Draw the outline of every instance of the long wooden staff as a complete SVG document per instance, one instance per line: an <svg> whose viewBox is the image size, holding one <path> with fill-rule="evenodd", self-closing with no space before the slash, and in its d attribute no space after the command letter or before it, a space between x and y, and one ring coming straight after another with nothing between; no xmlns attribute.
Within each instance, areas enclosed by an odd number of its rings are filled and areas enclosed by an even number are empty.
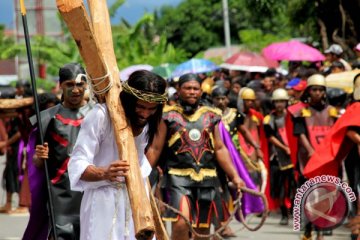
<svg viewBox="0 0 360 240"><path fill-rule="evenodd" d="M44 141L43 131L39 106L37 92L36 82L33 62L32 58L32 54L30 40L30 36L28 30L27 20L26 15L26 10L24 0L20 0L20 5L23 25L27 54L30 73L32 89L33 97L35 108L37 122L37 126L39 131L40 140L40 144L43 145ZM57 240L57 232L55 218L55 214L54 210L52 194L51 189L51 184L48 169L47 161L44 161L44 166L45 172L46 182L48 197L49 211L50 221L53 231L53 239Z"/></svg>
<svg viewBox="0 0 360 240"><path fill-rule="evenodd" d="M105 0L88 0L88 2L93 30L100 48L103 54L105 60L110 69L114 70L113 74L117 74L119 71L117 64L116 57L114 52L111 26L110 19L108 12L107 1ZM150 201L152 211L155 225L155 232L157 240L168 240L169 238L157 207L154 197L152 193L150 184L146 184L148 185Z"/></svg>
<svg viewBox="0 0 360 240"><path fill-rule="evenodd" d="M57 6L71 33L77 44L80 53L85 63L88 74L92 80L93 85L96 91L98 91L100 102L105 100L113 126L119 153L119 159L125 159L129 161L130 167L129 175L126 178L126 183L129 196L136 235L136 239L149 239L153 236L155 229L150 203L145 191L144 181L141 175L140 168L137 158L137 152L132 131L130 126L127 122L124 111L119 96L121 89L119 75L119 71L117 67L113 48L106 44L107 48L102 49L93 30L83 3L81 0L57 0ZM103 38L111 41L112 36L110 27L104 27L103 34ZM96 18L92 17L95 23ZM109 91L106 90L110 87Z"/></svg>

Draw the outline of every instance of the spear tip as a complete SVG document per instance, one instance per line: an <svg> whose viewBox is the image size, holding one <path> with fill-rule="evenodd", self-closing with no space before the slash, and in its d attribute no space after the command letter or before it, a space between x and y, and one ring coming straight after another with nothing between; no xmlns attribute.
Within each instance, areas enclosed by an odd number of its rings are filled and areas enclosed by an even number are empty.
<svg viewBox="0 0 360 240"><path fill-rule="evenodd" d="M24 2L24 0L20 0L20 7L21 13L24 17L26 14L26 10Z"/></svg>

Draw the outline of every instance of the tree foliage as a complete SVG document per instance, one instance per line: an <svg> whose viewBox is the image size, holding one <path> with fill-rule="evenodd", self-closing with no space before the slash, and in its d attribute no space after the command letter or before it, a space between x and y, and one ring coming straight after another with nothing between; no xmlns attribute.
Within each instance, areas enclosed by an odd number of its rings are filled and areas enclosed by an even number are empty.
<svg viewBox="0 0 360 240"><path fill-rule="evenodd" d="M157 15L156 27L159 32L164 32L171 43L190 52L194 55L199 52L213 46L224 45L223 14L222 1L208 0L210 1L194 0L185 0L176 7L163 7ZM276 38L281 39L299 35L297 31L293 31L289 26L289 20L286 15L286 0L228 0L229 16L231 35L233 44L241 43L247 45L250 38L257 41L251 43L250 49L259 50L263 45L261 38L256 39L256 37L265 37L267 42ZM260 42L256 47L255 45L259 40ZM245 34L244 37L241 33Z"/></svg>
<svg viewBox="0 0 360 240"><path fill-rule="evenodd" d="M270 33L264 33L262 30L258 29L255 29L251 30L243 30L239 31L239 36L242 40L242 44L248 49L255 52L261 52L262 49L270 44L274 42L278 42L285 41L289 40L289 37L285 36L281 36Z"/></svg>
<svg viewBox="0 0 360 240"><path fill-rule="evenodd" d="M113 27L113 34L115 53L120 69L131 65L140 64L148 64L154 66L170 62L181 62L187 59L188 54L183 50L175 47L170 43L169 43L164 35L157 35L154 30L154 14L145 14L136 24L132 26L125 23Z"/></svg>
<svg viewBox="0 0 360 240"><path fill-rule="evenodd" d="M311 42L321 42L323 48L334 42L341 44L345 48L351 49L360 39L360 25L355 23L360 22L360 2L352 0L233 0L228 0L232 43L239 43L254 50L259 50L267 42L271 40L277 41L282 39L295 38L304 38ZM224 44L223 22L221 1L210 0L206 1L200 0L185 0L176 7L163 7L157 14L155 26L158 32L164 32L168 40L176 46L189 51L193 55L210 47Z"/></svg>
<svg viewBox="0 0 360 240"><path fill-rule="evenodd" d="M184 50L176 48L168 42L165 36L156 34L154 26L154 14L145 14L136 24L131 25L124 20L118 25L112 26L115 53L116 55L118 64L120 69L135 64L149 64L155 66L169 62L179 63L185 61L189 55ZM60 19L62 26L63 36L60 40L46 36L32 36L31 43L33 58L40 64L46 64L47 68L47 73L55 77L58 73L58 69L65 64L71 62L83 62L78 51L76 44L66 26L66 24ZM8 43L9 39L3 37L3 32L0 28L0 54L1 58L8 59L17 56L26 57L26 47L24 43L15 44L12 42ZM114 15L117 8L121 6L124 2L123 0L118 0L109 8L110 15Z"/></svg>
<svg viewBox="0 0 360 240"><path fill-rule="evenodd" d="M4 25L0 25L0 53L4 52L7 49L14 45L14 40L12 38L5 36L4 29L5 31L5 27ZM0 60L4 59L8 59L3 57L2 57L1 53L0 56Z"/></svg>

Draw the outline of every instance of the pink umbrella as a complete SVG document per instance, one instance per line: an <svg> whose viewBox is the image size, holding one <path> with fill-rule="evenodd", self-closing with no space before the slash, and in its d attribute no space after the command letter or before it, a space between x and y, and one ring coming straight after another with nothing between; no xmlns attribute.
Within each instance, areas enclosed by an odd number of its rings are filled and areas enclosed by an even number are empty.
<svg viewBox="0 0 360 240"><path fill-rule="evenodd" d="M302 61L308 61L313 62L326 60L324 56L319 50L308 45L295 40L292 40L287 42L280 42L271 44L263 49L262 52L264 56L270 59L277 60Z"/></svg>
<svg viewBox="0 0 360 240"><path fill-rule="evenodd" d="M232 70L236 70L252 72L264 72L269 68L276 68L280 65L277 62L266 58L261 55L251 52L243 51L233 55L225 61L226 62L222 64L219 66Z"/></svg>

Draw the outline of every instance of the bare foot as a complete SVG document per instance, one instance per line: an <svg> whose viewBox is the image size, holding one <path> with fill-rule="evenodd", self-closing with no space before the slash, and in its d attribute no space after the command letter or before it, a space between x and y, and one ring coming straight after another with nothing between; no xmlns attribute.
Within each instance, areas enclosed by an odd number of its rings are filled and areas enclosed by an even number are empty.
<svg viewBox="0 0 360 240"><path fill-rule="evenodd" d="M19 207L13 210L8 211L8 214L21 214L28 213L29 211L27 207Z"/></svg>
<svg viewBox="0 0 360 240"><path fill-rule="evenodd" d="M11 211L11 203L7 203L2 207L0 209L0 213L6 213L10 211Z"/></svg>

